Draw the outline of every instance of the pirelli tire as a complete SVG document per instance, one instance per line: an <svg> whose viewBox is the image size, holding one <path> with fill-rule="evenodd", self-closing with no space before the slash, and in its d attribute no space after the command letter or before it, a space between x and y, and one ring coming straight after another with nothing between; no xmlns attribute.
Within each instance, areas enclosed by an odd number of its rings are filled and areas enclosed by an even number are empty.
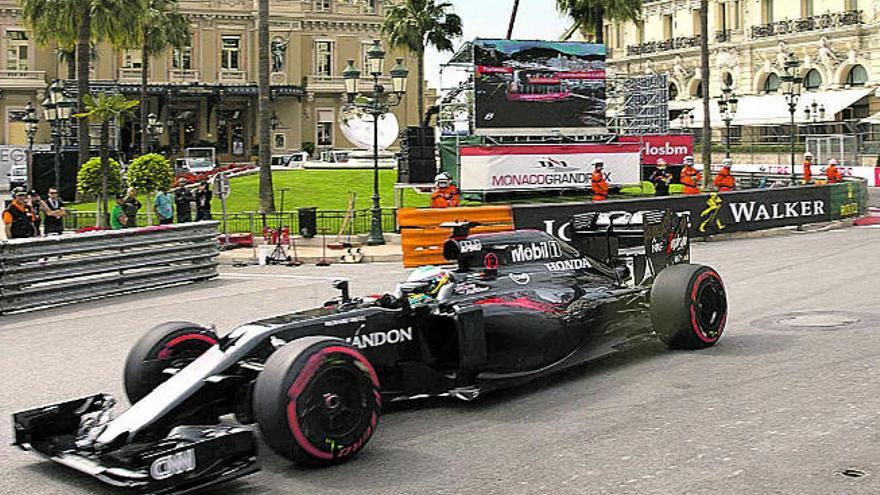
<svg viewBox="0 0 880 495"><path fill-rule="evenodd" d="M356 348L342 340L329 337L316 336L296 339L272 354L256 381L253 396L254 415L266 443L278 454L300 465L313 466L324 466L342 463L350 459L363 449L376 431L382 405L378 378L371 364Z"/></svg>
<svg viewBox="0 0 880 495"><path fill-rule="evenodd" d="M671 348L688 349L702 349L712 346L720 339L726 324L728 308L725 289L721 276L709 266L690 264L682 264L669 267L659 273L652 287L650 296L651 300L650 315L654 329L661 340Z"/></svg>
<svg viewBox="0 0 880 495"><path fill-rule="evenodd" d="M218 335L210 329L191 322L176 321L160 324L147 331L132 347L127 357L124 369L124 387L129 401L133 404L147 395L160 384L171 377L163 371L172 367L181 368L194 360L219 341Z"/></svg>

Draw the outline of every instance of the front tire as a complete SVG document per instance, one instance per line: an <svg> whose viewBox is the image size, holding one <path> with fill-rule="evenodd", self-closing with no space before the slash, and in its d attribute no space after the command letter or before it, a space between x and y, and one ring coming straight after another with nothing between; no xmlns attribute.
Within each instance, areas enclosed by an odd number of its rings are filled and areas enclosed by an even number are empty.
<svg viewBox="0 0 880 495"><path fill-rule="evenodd" d="M265 442L277 453L300 465L323 466L341 463L356 455L366 444L375 432L381 409L381 398L378 379L372 366L357 349L341 340L328 337L305 337L293 341L271 355L256 381L253 398L253 411Z"/></svg>
<svg viewBox="0 0 880 495"><path fill-rule="evenodd" d="M127 397L132 405L138 401L170 377L163 371L170 367L181 367L187 365L219 341L218 336L211 330L192 322L168 322L154 327L142 336L129 352L124 369L124 385Z"/></svg>
<svg viewBox="0 0 880 495"><path fill-rule="evenodd" d="M650 313L653 326L660 339L671 348L692 349L702 349L712 346L720 339L725 327L728 309L725 289L722 279L714 269L703 265L682 264L669 267L660 272L651 290L651 302Z"/></svg>

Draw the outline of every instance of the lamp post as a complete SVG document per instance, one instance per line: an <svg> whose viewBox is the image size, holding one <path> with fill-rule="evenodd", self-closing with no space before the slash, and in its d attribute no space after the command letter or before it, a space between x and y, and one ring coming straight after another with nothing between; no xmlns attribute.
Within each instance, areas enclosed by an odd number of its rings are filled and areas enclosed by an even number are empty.
<svg viewBox="0 0 880 495"><path fill-rule="evenodd" d="M794 119L797 104L801 93L803 78L797 75L797 69L801 66L801 61L796 58L793 53L790 52L784 64L784 75L780 77L783 87L783 91L790 114L790 122L791 126L790 133L791 175L791 183L794 185L797 181L795 170L795 135L796 131Z"/></svg>
<svg viewBox="0 0 880 495"><path fill-rule="evenodd" d="M28 182L32 184L33 182L32 158L34 141L38 128L39 120L36 114L36 110L32 104L32 102L28 102L25 111L25 116L23 120L25 124L25 130L28 141L28 149L26 159L28 179Z"/></svg>
<svg viewBox="0 0 880 495"><path fill-rule="evenodd" d="M150 113L147 117L147 132L149 137L150 147L149 152L153 153L158 143L159 136L164 133L164 125L155 113Z"/></svg>
<svg viewBox="0 0 880 495"><path fill-rule="evenodd" d="M738 99L730 86L725 84L722 90L722 94L719 100L719 107L721 111L726 130L726 158L730 158L731 150L731 130L730 132L731 123L737 110Z"/></svg>
<svg viewBox="0 0 880 495"><path fill-rule="evenodd" d="M391 107L399 105L405 92L408 70L402 65L403 59L397 59L396 64L390 71L392 86L392 93L387 93L385 88L379 84L379 77L383 74L385 53L379 40L374 40L367 53L368 72L373 78L372 96L359 101L356 97L358 90L358 83L361 73L354 65L354 60L348 60L348 64L342 74L344 79L348 98L347 105L362 109L368 114L372 116L374 121L373 138L373 176L372 215L370 233L366 245L381 245L385 243L383 236L379 188L378 149L378 121L381 116L388 112Z"/></svg>
<svg viewBox="0 0 880 495"><path fill-rule="evenodd" d="M58 80L54 80L49 86L46 97L41 104L44 109L44 114L45 118L51 127L51 134L53 142L54 162L54 187L61 192L61 139L66 135L68 122L71 116L71 112L74 105L74 100L69 97L65 92L62 85Z"/></svg>

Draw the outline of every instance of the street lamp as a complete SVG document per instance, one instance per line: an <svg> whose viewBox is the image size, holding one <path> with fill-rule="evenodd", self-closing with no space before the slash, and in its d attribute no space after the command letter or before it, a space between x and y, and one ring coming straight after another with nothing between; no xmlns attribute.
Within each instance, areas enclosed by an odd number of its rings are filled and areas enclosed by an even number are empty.
<svg viewBox="0 0 880 495"><path fill-rule="evenodd" d="M147 117L147 132L150 139L150 152L153 152L158 143L159 136L164 133L164 125L155 113L150 113Z"/></svg>
<svg viewBox="0 0 880 495"><path fill-rule="evenodd" d="M814 100L811 104L804 107L804 115L805 119L814 123L818 122L820 119L824 119L826 111L824 104L819 104Z"/></svg>
<svg viewBox="0 0 880 495"><path fill-rule="evenodd" d="M278 117L274 110L273 110L272 114L270 118L270 125L271 129L275 130L279 126L280 122Z"/></svg>
<svg viewBox="0 0 880 495"><path fill-rule="evenodd" d="M719 106L726 129L726 158L730 158L731 150L731 123L737 110L738 99L730 86L725 84L722 90L722 94L719 100Z"/></svg>
<svg viewBox="0 0 880 495"><path fill-rule="evenodd" d="M27 167L28 171L29 183L33 183L33 177L32 160L34 140L38 129L39 120L36 114L36 110L30 101L27 103L23 120L25 124L25 130L28 141L28 149L26 159Z"/></svg>
<svg viewBox="0 0 880 495"><path fill-rule="evenodd" d="M47 95L41 104L44 109L44 114L45 118L51 127L51 134L53 142L54 162L54 185L56 189L61 190L61 140L67 133L67 128L68 122L71 117L71 112L75 102L65 92L62 84L58 80L54 80L50 85L47 91Z"/></svg>
<svg viewBox="0 0 880 495"><path fill-rule="evenodd" d="M381 245L385 243L382 231L382 224L379 189L378 148L378 121L380 117L388 112L391 107L399 105L406 90L406 81L409 71L402 65L403 59L396 59L396 65L390 70L392 93L386 93L384 87L379 84L379 77L383 74L385 53L379 41L375 39L367 52L367 69L373 80L372 97L361 102L355 99L358 92L358 84L361 73L355 66L353 60L348 60L347 65L342 74L348 98L347 106L363 109L366 113L373 116L374 123L373 136L373 176L372 215L370 232L366 245Z"/></svg>
<svg viewBox="0 0 880 495"><path fill-rule="evenodd" d="M797 75L797 69L801 66L801 61L796 58L793 53L790 52L784 64L784 74L780 77L783 87L783 91L790 114L790 122L791 126L790 135L791 173L791 183L794 185L797 181L795 170L795 126L794 117L798 101L801 93L803 78Z"/></svg>

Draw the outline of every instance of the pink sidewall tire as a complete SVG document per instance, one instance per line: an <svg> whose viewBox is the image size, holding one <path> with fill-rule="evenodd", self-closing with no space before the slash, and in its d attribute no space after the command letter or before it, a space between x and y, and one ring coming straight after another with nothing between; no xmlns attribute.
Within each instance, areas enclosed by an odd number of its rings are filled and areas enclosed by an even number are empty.
<svg viewBox="0 0 880 495"><path fill-rule="evenodd" d="M273 451L297 464L311 466L324 466L342 463L352 458L366 446L376 430L381 409L381 398L378 379L374 368L357 349L341 340L328 337L304 337L291 342L271 355L256 381L253 396L253 411L264 440Z"/></svg>
<svg viewBox="0 0 880 495"><path fill-rule="evenodd" d="M683 264L669 267L659 273L651 290L651 303L650 314L654 329L660 339L671 348L688 349L702 349L712 346L720 339L726 324L728 309L725 287L720 275L712 268L702 265Z"/></svg>

